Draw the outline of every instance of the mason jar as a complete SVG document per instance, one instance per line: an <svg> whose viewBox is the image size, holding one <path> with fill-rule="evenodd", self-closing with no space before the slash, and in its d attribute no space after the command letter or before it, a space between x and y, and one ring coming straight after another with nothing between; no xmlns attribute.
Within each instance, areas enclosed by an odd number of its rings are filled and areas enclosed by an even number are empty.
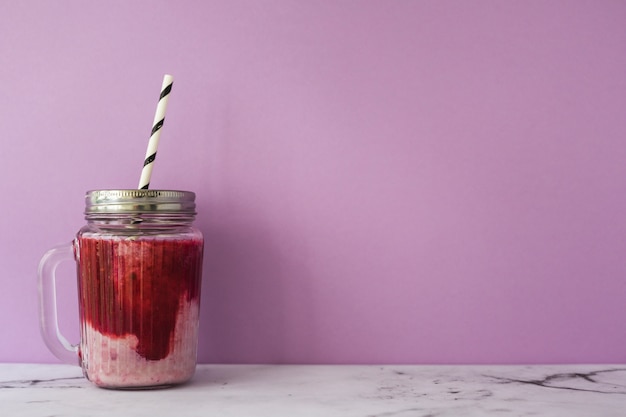
<svg viewBox="0 0 626 417"><path fill-rule="evenodd" d="M72 242L52 249L45 254L40 263L39 273L41 314L40 319L43 337L50 350L65 363L79 363L86 378L98 386L109 388L144 388L168 386L185 382L193 376L196 365L203 250L203 235L192 225L196 214L195 193L187 191L163 190L94 190L86 193L85 217L87 224L80 229ZM80 340L79 345L71 345L58 329L55 293L55 270L59 263L72 257L76 261L77 269Z"/></svg>

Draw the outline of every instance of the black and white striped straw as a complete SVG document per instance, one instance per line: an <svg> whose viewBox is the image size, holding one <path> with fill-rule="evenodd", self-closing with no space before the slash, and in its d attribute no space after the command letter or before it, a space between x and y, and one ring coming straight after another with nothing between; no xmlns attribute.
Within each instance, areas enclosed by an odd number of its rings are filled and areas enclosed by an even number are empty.
<svg viewBox="0 0 626 417"><path fill-rule="evenodd" d="M169 98L173 83L173 76L166 74L163 80L161 91L153 123L151 134L149 141L138 187L138 189L148 189L150 184L150 180L154 163L156 156L161 130L163 126L165 118L165 114Z"/></svg>

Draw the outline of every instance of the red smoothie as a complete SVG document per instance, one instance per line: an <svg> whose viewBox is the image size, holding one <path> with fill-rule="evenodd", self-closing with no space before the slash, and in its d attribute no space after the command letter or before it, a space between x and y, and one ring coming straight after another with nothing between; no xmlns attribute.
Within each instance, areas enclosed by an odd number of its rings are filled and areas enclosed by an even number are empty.
<svg viewBox="0 0 626 417"><path fill-rule="evenodd" d="M81 336L80 355L86 377L98 385L106 387L142 387L174 384L188 380L195 370L203 243L201 235L192 233L184 236L148 235L135 235L123 236L84 232L79 234L76 244L78 263L79 304L81 319Z"/></svg>

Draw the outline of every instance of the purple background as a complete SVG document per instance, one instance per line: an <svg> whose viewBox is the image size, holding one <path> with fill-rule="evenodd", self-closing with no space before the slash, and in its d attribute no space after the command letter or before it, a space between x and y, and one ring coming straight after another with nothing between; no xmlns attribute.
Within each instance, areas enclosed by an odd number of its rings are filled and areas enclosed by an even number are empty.
<svg viewBox="0 0 626 417"><path fill-rule="evenodd" d="M0 2L0 256L2 271L0 278L0 361L56 362L40 339L37 321L36 269L40 256L51 246L71 239L82 223L83 193L92 188L134 188L137 183L163 74L173 73L175 80L151 187L196 190L200 213L197 223L207 238L199 360L205 362L324 363L453 363L626 362L626 3L622 1L90 1ZM60 286L62 329L76 342L76 306L72 264L66 264Z"/></svg>

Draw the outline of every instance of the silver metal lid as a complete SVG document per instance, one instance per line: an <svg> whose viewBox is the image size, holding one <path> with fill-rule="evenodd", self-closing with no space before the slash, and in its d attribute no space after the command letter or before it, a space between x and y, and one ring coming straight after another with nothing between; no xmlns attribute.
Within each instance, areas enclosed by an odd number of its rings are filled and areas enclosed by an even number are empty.
<svg viewBox="0 0 626 417"><path fill-rule="evenodd" d="M195 215L195 193L189 191L167 190L119 189L117 190L92 190L87 192L85 198L85 214L140 214L144 213L163 214L188 214Z"/></svg>

